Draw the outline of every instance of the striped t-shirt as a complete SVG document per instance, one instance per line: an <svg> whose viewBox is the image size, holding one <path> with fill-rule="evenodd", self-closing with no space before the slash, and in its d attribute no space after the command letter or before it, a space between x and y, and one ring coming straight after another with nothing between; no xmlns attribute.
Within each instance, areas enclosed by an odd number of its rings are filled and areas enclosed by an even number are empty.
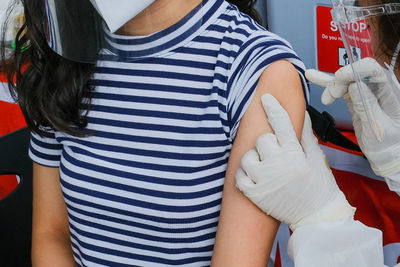
<svg viewBox="0 0 400 267"><path fill-rule="evenodd" d="M304 85L303 64L286 41L262 28L249 17L239 12L236 7L222 0L205 0L201 4L173 26L149 36L132 37L109 35L109 40L112 48L103 51L93 78L95 87L88 117L88 127L94 134L88 137L74 137L58 131L50 131L42 137L32 133L30 156L38 164L59 168L62 189L68 211L73 253L78 266L206 266L210 264L218 221L226 168L233 142L241 119L249 105L261 73L272 62L286 58L297 68Z"/></svg>

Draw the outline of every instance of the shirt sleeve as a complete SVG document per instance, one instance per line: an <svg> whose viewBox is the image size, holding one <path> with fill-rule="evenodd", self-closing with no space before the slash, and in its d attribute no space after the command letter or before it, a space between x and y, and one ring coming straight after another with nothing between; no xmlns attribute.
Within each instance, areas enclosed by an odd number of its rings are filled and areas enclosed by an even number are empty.
<svg viewBox="0 0 400 267"><path fill-rule="evenodd" d="M56 140L54 131L49 130L44 133L42 137L37 134L32 132L31 135L29 151L29 155L32 160L38 164L45 166L52 167L59 167L60 160L62 151L62 145Z"/></svg>
<svg viewBox="0 0 400 267"><path fill-rule="evenodd" d="M292 63L297 70L301 79L305 98L308 106L309 93L308 86L304 75L305 67L303 63L296 54L289 43L278 36L267 31L257 31L251 35L241 47L236 58L231 67L231 74L228 81L227 88L228 92L227 97L227 112L231 139L234 140L241 120L251 101L258 83L259 78L265 69L272 63L279 60L287 60Z"/></svg>

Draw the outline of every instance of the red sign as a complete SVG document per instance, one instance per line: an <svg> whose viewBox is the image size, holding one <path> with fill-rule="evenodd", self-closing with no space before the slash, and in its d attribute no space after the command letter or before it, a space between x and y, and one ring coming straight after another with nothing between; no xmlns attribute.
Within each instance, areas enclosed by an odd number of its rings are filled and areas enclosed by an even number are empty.
<svg viewBox="0 0 400 267"><path fill-rule="evenodd" d="M318 59L318 70L331 73L335 73L342 65L339 59L339 50L342 51L343 56L342 56L344 63L348 63L348 59L345 55L346 50L342 41L339 29L335 24L332 19L331 12L332 7L322 6L317 6L317 37Z"/></svg>
<svg viewBox="0 0 400 267"><path fill-rule="evenodd" d="M334 73L340 68L350 63L351 59L355 61L365 57L372 57L370 33L366 21L362 21L356 22L343 26L343 32L346 36L346 40L351 54L349 55L346 50L340 33L339 26L334 23L332 19L331 12L332 8L325 6L317 6L317 39L318 61L318 69L325 72Z"/></svg>

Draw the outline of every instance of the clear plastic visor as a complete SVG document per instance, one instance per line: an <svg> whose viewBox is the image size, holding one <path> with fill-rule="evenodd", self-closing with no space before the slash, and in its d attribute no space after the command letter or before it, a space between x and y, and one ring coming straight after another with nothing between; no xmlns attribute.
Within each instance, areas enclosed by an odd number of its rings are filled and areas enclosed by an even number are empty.
<svg viewBox="0 0 400 267"><path fill-rule="evenodd" d="M169 6L157 7L157 1L151 0L43 0L46 13L45 30L48 44L52 50L63 57L73 61L88 63L95 63L99 57L99 53L105 52L117 57L133 57L138 54L137 49L145 51L151 49L155 43L160 46L164 45L160 36L167 34L170 27L179 28L183 35L188 33L190 29L194 30L202 25L203 9L202 3L193 8L193 1L180 2L180 9L189 12L181 17L174 16L178 13L172 0ZM154 33L141 35L140 28L138 35L131 33L130 29L135 28L134 21L140 21ZM157 10L162 10L168 14L164 15L173 17L171 24L165 23L164 29L162 22L155 23ZM173 24L175 17L177 22Z"/></svg>
<svg viewBox="0 0 400 267"><path fill-rule="evenodd" d="M15 49L15 39L18 32L25 22L23 6L20 0L14 1L9 0L4 2L0 3L0 28L1 36L4 42L5 47L4 48L6 53L4 56L7 58L12 55L12 50Z"/></svg>
<svg viewBox="0 0 400 267"><path fill-rule="evenodd" d="M332 14L333 20L340 30L342 40L346 49L347 55L353 71L354 79L357 83L359 91L368 119L370 126L373 130L378 140L383 140L384 136L371 106L371 100L368 93L365 92L366 88L371 91L379 101L382 92L381 88L385 85L388 90L385 94L396 100L400 104L400 90L398 80L395 74L394 67L400 67L396 64L400 47L400 41L399 32L392 22L396 20L400 13L400 3L383 3L378 0L373 2L382 4L366 6L366 2L371 3L371 1L362 1L332 0L333 5Z"/></svg>
<svg viewBox="0 0 400 267"><path fill-rule="evenodd" d="M96 62L99 50L104 46L104 35L103 20L91 3L86 0L43 0L46 17L44 24L44 28L48 45L54 52L67 59L74 61L86 63L92 63Z"/></svg>

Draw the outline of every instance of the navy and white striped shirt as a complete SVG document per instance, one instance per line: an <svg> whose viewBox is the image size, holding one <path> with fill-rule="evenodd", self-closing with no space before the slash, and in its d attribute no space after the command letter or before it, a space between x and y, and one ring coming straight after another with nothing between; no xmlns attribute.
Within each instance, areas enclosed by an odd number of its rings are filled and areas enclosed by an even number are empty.
<svg viewBox="0 0 400 267"><path fill-rule="evenodd" d="M94 130L94 135L87 137L73 137L61 132L49 131L45 138L32 133L30 155L35 162L46 166L59 167L62 188L68 211L72 245L75 259L78 266L205 266L210 264L219 215L224 180L227 163L240 120L249 105L261 73L272 62L286 58L297 68L304 85L303 64L286 41L262 28L247 16L240 13L236 7L222 0L204 0L202 4L175 25L146 37L128 37L109 34L110 49L103 52L93 79L96 85L88 117L88 129Z"/></svg>

